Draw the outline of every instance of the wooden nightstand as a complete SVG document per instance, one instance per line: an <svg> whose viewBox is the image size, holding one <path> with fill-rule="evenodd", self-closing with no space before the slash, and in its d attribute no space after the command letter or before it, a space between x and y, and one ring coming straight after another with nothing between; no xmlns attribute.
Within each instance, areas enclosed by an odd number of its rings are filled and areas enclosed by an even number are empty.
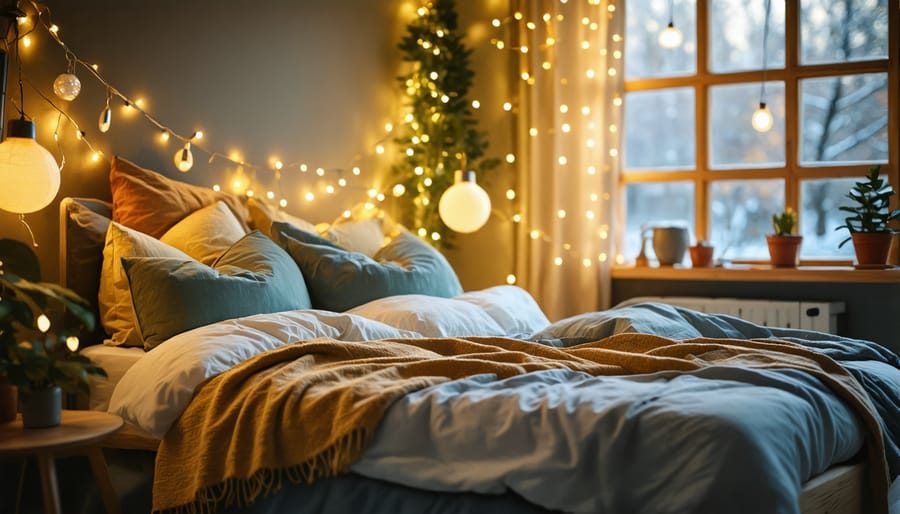
<svg viewBox="0 0 900 514"><path fill-rule="evenodd" d="M105 412L93 411L63 410L61 423L58 427L26 429L22 426L21 415L13 422L0 425L0 457L11 456L35 456L38 460L44 495L45 510L47 514L60 514L61 510L55 468L55 456L62 454L86 454L89 458L93 473L108 514L121 514L120 504L111 483L108 470L100 443L124 424L120 417Z"/></svg>

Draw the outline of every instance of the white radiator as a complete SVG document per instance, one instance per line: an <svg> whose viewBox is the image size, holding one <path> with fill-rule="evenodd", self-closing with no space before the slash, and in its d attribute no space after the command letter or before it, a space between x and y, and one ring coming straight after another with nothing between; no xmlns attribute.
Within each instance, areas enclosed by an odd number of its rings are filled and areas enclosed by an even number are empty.
<svg viewBox="0 0 900 514"><path fill-rule="evenodd" d="M755 300L732 298L678 297L641 297L628 300L629 304L639 301L651 301L665 303L688 308L706 313L725 314L737 317L764 326L808 329L837 335L837 316L845 312L845 304L841 302L797 301Z"/></svg>

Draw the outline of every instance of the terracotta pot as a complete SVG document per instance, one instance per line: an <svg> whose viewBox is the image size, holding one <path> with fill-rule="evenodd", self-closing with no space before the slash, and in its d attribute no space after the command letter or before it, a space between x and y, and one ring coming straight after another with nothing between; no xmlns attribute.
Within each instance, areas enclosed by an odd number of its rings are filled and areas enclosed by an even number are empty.
<svg viewBox="0 0 900 514"><path fill-rule="evenodd" d="M794 235L770 235L766 237L772 267L797 267L799 260L799 252L802 241L802 236Z"/></svg>
<svg viewBox="0 0 900 514"><path fill-rule="evenodd" d="M858 232L852 234L853 243L858 263L861 266L879 266L886 265L893 237L893 234L886 232Z"/></svg>
<svg viewBox="0 0 900 514"><path fill-rule="evenodd" d="M62 399L61 389L58 387L54 387L47 389L42 389L34 390L29 392L21 391L19 398L23 424L24 428L40 428L58 426L61 421Z"/></svg>
<svg viewBox="0 0 900 514"><path fill-rule="evenodd" d="M693 267L697 268L704 267L708 267L712 266L713 262L714 247L710 246L698 246L689 246L689 251Z"/></svg>
<svg viewBox="0 0 900 514"><path fill-rule="evenodd" d="M4 378L0 382L0 423L10 422L16 419L17 411L17 396L18 394L17 387L6 382Z"/></svg>

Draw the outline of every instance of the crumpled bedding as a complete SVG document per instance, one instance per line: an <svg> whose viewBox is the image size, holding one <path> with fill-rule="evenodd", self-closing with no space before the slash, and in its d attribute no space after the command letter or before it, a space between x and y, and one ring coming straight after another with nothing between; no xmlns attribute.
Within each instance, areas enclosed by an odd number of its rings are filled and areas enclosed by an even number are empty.
<svg viewBox="0 0 900 514"><path fill-rule="evenodd" d="M855 456L864 443L857 418L820 381L795 370L749 370L722 366L689 373L659 373L629 377L591 377L572 371L544 371L503 380L485 374L436 386L404 397L390 408L373 443L351 470L363 476L432 491L511 492L538 506L569 512L749 512L798 513L797 495L803 482L834 464ZM416 331L391 326L355 314L298 311L228 321L179 335L149 353L124 376L111 399L111 410L160 438L181 412L200 382L255 354L296 340L322 336L350 340L422 336ZM707 337L784 339L818 350L843 364L866 389L880 418L892 478L900 469L900 363L894 354L876 344L807 331L766 328L724 315L710 315L661 304L641 304L577 316L548 325L544 320L515 319L515 310L493 311L493 320L506 326L538 328L526 338L553 346L569 346L623 332L647 332L677 339ZM427 316L416 316L415 327L428 322Z"/></svg>

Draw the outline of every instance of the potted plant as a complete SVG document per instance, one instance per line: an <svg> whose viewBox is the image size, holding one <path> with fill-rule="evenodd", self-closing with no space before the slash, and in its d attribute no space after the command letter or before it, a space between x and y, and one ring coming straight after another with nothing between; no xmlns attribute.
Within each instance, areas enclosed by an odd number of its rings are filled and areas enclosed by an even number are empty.
<svg viewBox="0 0 900 514"><path fill-rule="evenodd" d="M770 254L770 260L773 267L796 267L799 259L799 252L802 241L802 236L792 234L796 221L796 213L789 206L785 211L779 214L774 214L772 218L774 230L774 234L766 236L768 249Z"/></svg>
<svg viewBox="0 0 900 514"><path fill-rule="evenodd" d="M851 235L838 245L842 247L852 239L859 267L885 267L893 237L898 232L889 226L889 222L900 216L900 209L891 210L889 206L890 198L895 193L892 187L880 176L880 165L869 168L865 181L856 182L846 196L854 203L849 206L840 206L839 210L852 214L845 218L844 224L836 228L836 230L847 229Z"/></svg>
<svg viewBox="0 0 900 514"><path fill-rule="evenodd" d="M61 321L54 323L51 318L62 319L63 307L79 325L89 329L93 327L94 317L86 301L67 289L55 284L28 280L8 270L6 265L0 262L0 374L8 384L18 387L19 405L26 428L59 425L62 405L62 392L81 394L88 393L90 376L106 376L104 371L76 352L79 342L74 328L68 327Z"/></svg>

